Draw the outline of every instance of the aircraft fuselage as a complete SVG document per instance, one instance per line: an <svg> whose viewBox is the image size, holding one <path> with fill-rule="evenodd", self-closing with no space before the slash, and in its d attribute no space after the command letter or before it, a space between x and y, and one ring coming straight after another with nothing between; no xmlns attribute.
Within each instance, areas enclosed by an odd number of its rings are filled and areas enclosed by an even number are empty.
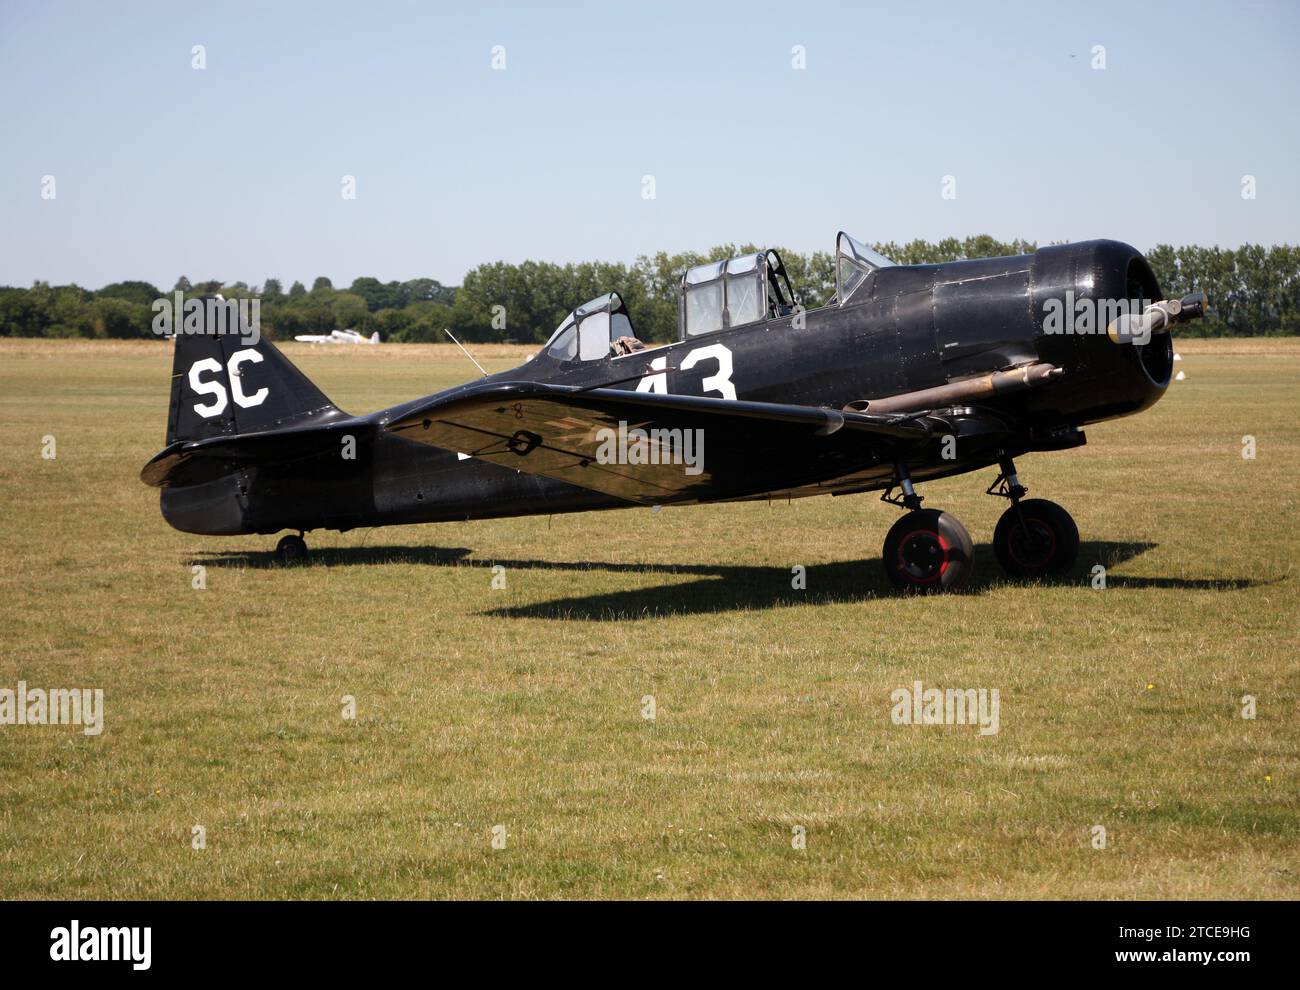
<svg viewBox="0 0 1300 990"><path fill-rule="evenodd" d="M1012 426L1012 436L986 446L973 439L956 459L943 457L937 446L910 451L906 463L916 481L980 469L1007 455L1079 445L1084 424L1137 412L1158 400L1169 380L1172 352L1167 333L1142 346L1118 345L1107 338L1105 324L1063 334L1044 324L1052 299L1075 303L1159 297L1159 288L1140 252L1116 241L1046 247L1029 256L878 269L842 306L833 303L618 356L562 361L543 352L516 369L489 376L487 382L525 381L669 393L841 409L851 403L912 393L1042 361L1062 370L1061 377L1044 386L988 396L978 403ZM223 534L329 529L543 514L629 506L622 499L409 440L383 430L428 397L363 416L340 419L333 424L354 439L353 457L323 456L276 468L252 466L201 484L163 488L162 509L171 525L189 532ZM766 493L782 497L886 488L894 477L894 464L881 461L858 464L842 478L806 484L797 478ZM441 393L452 397L467 385Z"/></svg>

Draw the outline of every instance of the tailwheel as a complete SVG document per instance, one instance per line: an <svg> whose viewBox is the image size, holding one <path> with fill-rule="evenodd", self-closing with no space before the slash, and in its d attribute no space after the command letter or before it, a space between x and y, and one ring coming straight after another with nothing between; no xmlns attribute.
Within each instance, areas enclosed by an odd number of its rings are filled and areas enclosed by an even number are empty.
<svg viewBox="0 0 1300 990"><path fill-rule="evenodd" d="M890 581L899 589L914 593L929 593L956 589L966 583L972 573L973 545L968 531L953 515L933 509L916 509L906 514L892 526L886 538L882 555L883 564Z"/></svg>
<svg viewBox="0 0 1300 990"><path fill-rule="evenodd" d="M299 563L305 560L308 552L305 540L299 535L286 535L279 540L275 551L276 559L281 563L288 564Z"/></svg>
<svg viewBox="0 0 1300 990"><path fill-rule="evenodd" d="M1076 524L1068 512L1058 504L1041 498L1016 501L1001 517L996 527L993 540L995 554L1003 570L1012 577L1027 578L1057 577L1066 574L1075 563L1079 547L1079 536Z"/></svg>

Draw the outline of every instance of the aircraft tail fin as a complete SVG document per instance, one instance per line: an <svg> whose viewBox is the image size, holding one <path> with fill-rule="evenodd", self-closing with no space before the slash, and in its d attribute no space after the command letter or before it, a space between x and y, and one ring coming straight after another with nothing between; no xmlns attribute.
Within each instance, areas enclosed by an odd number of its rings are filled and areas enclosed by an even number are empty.
<svg viewBox="0 0 1300 990"><path fill-rule="evenodd" d="M186 314L185 325L178 325L175 337L167 443L205 439L217 436L244 434L329 421L346 416L253 325L233 300L204 297L201 322L195 313Z"/></svg>
<svg viewBox="0 0 1300 990"><path fill-rule="evenodd" d="M380 336L378 330L372 333L370 340L370 344L380 344Z"/></svg>

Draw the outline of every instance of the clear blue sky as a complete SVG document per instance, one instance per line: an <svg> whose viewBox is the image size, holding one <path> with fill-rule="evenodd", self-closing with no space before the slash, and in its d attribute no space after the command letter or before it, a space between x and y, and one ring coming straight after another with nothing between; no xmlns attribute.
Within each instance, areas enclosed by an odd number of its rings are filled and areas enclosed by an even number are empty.
<svg viewBox="0 0 1300 990"><path fill-rule="evenodd" d="M74 281L88 287L139 277L168 289L179 275L255 283L329 276L340 286L363 274L386 280L428 276L456 285L469 267L491 260L615 260L736 240L829 250L840 227L868 241L988 234L1045 241L1111 236L1147 249L1157 243L1300 242L1300 5L1293 3L907 3L821 5L810 2L568 5L553 10L493 4L281 3L0 2L0 285ZM41 176L55 175L57 199L41 200ZM341 198L341 177L356 176L357 199ZM207 69L190 68L195 44L206 45ZM1257 199L1240 196L1245 174L1256 176ZM956 177L956 200L939 195L945 174ZM806 70L790 67L795 44L806 47ZM1093 45L1106 46L1106 69L1092 69ZM495 45L506 47L506 70L490 65ZM645 174L655 176L656 199L641 197Z"/></svg>

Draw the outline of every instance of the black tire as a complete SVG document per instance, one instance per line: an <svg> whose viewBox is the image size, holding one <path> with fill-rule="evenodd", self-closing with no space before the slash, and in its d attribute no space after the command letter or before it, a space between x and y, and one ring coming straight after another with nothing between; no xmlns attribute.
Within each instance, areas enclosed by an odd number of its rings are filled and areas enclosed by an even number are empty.
<svg viewBox="0 0 1300 990"><path fill-rule="evenodd" d="M1002 569L1011 577L1033 579L1059 577L1068 573L1076 562L1079 546L1079 534L1075 522L1065 509L1050 500L1033 499L1020 501L1018 509L1014 505L1003 514L996 527L993 542L995 554Z"/></svg>
<svg viewBox="0 0 1300 990"><path fill-rule="evenodd" d="M306 559L308 551L305 541L302 537L295 535L286 535L279 540L275 551L276 559L282 564L293 564L302 562Z"/></svg>
<svg viewBox="0 0 1300 990"><path fill-rule="evenodd" d="M973 545L968 531L954 516L938 510L925 509L911 511L892 526L887 535L882 554L882 561L889 580L899 589L911 593L931 593L956 589L970 580L973 559Z"/></svg>

